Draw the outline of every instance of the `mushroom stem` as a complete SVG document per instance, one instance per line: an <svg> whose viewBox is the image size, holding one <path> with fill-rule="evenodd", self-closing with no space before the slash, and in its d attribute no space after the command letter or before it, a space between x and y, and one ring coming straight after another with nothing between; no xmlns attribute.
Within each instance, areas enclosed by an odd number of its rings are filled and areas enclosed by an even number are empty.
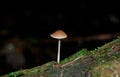
<svg viewBox="0 0 120 77"><path fill-rule="evenodd" d="M57 63L60 63L60 51L61 41L62 40L58 39L58 50L57 59Z"/></svg>

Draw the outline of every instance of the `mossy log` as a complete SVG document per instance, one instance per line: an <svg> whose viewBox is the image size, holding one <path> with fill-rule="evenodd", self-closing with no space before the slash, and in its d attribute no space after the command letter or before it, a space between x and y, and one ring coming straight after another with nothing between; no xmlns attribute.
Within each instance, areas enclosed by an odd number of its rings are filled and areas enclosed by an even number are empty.
<svg viewBox="0 0 120 77"><path fill-rule="evenodd" d="M120 39L118 36L118 38L114 40L111 42L107 43L100 47L95 48L94 50L88 51L87 49L83 49L79 51L71 56L65 59L59 64L54 61L49 62L40 66L36 66L36 67L30 69L26 69L10 73L0 77L120 77L120 46Z"/></svg>

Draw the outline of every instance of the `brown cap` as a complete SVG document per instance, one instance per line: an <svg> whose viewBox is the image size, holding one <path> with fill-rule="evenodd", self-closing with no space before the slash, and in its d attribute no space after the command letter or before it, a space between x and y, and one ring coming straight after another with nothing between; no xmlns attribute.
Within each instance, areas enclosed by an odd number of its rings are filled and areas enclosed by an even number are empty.
<svg viewBox="0 0 120 77"><path fill-rule="evenodd" d="M50 34L51 37L57 39L63 39L67 38L67 34L63 31L62 30L58 30L54 32L55 33Z"/></svg>

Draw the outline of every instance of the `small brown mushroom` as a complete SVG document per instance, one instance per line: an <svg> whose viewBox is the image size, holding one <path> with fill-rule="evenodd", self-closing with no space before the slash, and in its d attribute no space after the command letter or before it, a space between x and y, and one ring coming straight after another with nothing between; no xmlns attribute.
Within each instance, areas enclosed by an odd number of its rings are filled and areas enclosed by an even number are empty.
<svg viewBox="0 0 120 77"><path fill-rule="evenodd" d="M58 39L58 50L57 59L57 63L60 63L60 49L61 43L61 39L63 39L67 38L67 34L63 31L62 30L58 30L53 33L49 35L53 38Z"/></svg>

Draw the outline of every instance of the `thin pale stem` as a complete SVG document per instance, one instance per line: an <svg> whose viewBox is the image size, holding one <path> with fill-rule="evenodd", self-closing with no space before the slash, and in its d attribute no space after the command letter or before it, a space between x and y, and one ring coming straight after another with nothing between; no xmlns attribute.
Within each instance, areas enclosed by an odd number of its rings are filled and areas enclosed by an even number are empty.
<svg viewBox="0 0 120 77"><path fill-rule="evenodd" d="M57 63L60 63L60 52L61 40L59 38L58 43L58 50L57 59Z"/></svg>

